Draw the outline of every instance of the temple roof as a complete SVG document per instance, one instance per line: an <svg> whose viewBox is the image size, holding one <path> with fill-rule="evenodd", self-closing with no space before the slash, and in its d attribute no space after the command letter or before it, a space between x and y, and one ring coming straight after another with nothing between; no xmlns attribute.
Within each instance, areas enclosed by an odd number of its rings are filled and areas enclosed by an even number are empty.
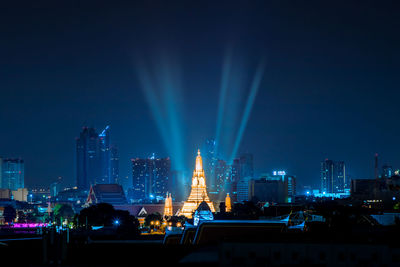
<svg viewBox="0 0 400 267"><path fill-rule="evenodd" d="M197 209L195 210L200 211L210 211L211 213L211 210L209 206L206 201L202 201L199 205Z"/></svg>
<svg viewBox="0 0 400 267"><path fill-rule="evenodd" d="M108 203L112 205L120 205L127 204L127 201L123 190L121 185L115 184L96 184L91 187L90 191L88 196L87 203L91 204L104 203Z"/></svg>

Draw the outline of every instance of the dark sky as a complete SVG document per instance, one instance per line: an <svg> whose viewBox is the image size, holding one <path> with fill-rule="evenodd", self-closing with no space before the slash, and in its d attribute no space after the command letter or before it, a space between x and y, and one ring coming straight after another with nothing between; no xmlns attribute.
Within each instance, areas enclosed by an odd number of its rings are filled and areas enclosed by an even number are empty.
<svg viewBox="0 0 400 267"><path fill-rule="evenodd" d="M227 51L232 51L232 71L222 137L228 151L242 115L251 80L259 62L264 59L265 71L239 150L253 153L256 173L268 172L274 169L285 169L298 176L298 184L319 184L320 161L326 158L346 161L347 173L354 178L367 178L373 176L373 157L375 152L379 153L381 162L400 168L400 125L399 121L400 77L400 9L394 2L378 1L164 1L75 1L17 2L11 6L0 3L0 155L4 157L20 157L26 160L26 185L31 186L49 182L62 175L67 184L75 184L75 140L84 124L99 129L110 123L112 140L120 149L122 176L130 175L130 158L148 156L152 151L161 156L169 155L138 78L137 66L147 65L158 76L157 68L164 63L179 74L180 91L174 95L179 111L183 154L188 171L193 168L196 148L201 146L205 138L215 136L217 114L223 62Z"/></svg>

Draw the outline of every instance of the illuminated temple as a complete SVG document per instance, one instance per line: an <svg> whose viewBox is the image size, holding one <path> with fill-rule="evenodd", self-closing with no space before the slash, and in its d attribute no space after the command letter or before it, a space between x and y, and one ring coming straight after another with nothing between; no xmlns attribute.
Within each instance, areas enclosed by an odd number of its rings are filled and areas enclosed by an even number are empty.
<svg viewBox="0 0 400 267"><path fill-rule="evenodd" d="M211 211L215 212L214 206L207 195L206 186L205 176L203 168L202 159L200 155L200 150L198 150L198 154L196 158L196 164L192 179L191 192L187 201L185 201L179 215L183 215L188 218L192 218L192 215L197 208L201 202L205 201L208 205Z"/></svg>

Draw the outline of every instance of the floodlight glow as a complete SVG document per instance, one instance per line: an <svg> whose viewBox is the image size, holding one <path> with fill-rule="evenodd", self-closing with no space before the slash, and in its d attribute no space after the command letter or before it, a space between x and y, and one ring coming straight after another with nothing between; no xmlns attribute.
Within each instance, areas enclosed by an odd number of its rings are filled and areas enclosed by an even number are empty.
<svg viewBox="0 0 400 267"><path fill-rule="evenodd" d="M223 117L225 106L227 92L229 81L229 77L231 70L232 49L228 49L227 54L226 52L225 56L222 69L222 77L220 87L220 91L218 107L217 119L216 130L216 134L215 138L216 142L215 148L216 152L218 152L218 148L221 132Z"/></svg>
<svg viewBox="0 0 400 267"><path fill-rule="evenodd" d="M169 58L165 55L161 55L157 57L157 63L152 65L150 69L144 62L137 62L136 67L139 81L153 117L169 156L173 159L171 163L174 170L184 170L183 143L181 121L180 114L181 116L179 101L180 95L181 81L179 67L174 63L175 59Z"/></svg>
<svg viewBox="0 0 400 267"><path fill-rule="evenodd" d="M114 222L114 225L118 226L120 223L120 222L117 218Z"/></svg>
<svg viewBox="0 0 400 267"><path fill-rule="evenodd" d="M251 85L250 92L250 93L247 99L245 109L242 117L240 126L238 134L235 141L234 146L229 162L229 164L232 164L233 160L236 156L241 140L249 118L254 101L256 96L263 76L264 70L264 62L262 61L258 67L255 74Z"/></svg>

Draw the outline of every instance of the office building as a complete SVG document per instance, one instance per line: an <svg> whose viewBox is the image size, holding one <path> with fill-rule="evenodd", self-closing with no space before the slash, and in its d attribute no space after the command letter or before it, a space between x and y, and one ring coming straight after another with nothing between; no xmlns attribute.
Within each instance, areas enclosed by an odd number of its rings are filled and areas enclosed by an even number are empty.
<svg viewBox="0 0 400 267"><path fill-rule="evenodd" d="M132 196L134 200L139 201L147 199L163 198L169 190L169 182L171 174L171 164L169 158L155 158L154 155L150 158L144 159L137 158L135 159L131 159L132 165L133 196Z"/></svg>
<svg viewBox="0 0 400 267"><path fill-rule="evenodd" d="M387 165L383 165L385 166L382 166L382 178L388 178L392 177L393 173L393 169L392 166Z"/></svg>
<svg viewBox="0 0 400 267"><path fill-rule="evenodd" d="M237 191L237 195L236 198L238 202L248 201L250 199L249 194L249 183L251 179L251 178L247 176L240 179L236 184Z"/></svg>
<svg viewBox="0 0 400 267"><path fill-rule="evenodd" d="M216 145L216 141L211 138L206 140L204 146L203 151L204 168L205 174L209 182L209 187L211 191L215 191L216 189L216 175L215 170L217 162Z"/></svg>
<svg viewBox="0 0 400 267"><path fill-rule="evenodd" d="M110 129L108 125L99 135L94 128L83 127L80 137L76 139L76 156L77 186L79 190L89 190L90 186L96 184L108 184L115 183L119 176L119 171L118 167L119 161L117 149L110 144Z"/></svg>
<svg viewBox="0 0 400 267"><path fill-rule="evenodd" d="M90 186L94 184L100 180L101 175L100 158L99 160L100 151L99 138L97 133L94 128L83 127L80 137L76 140L77 170L77 185L78 189L83 190L89 190Z"/></svg>
<svg viewBox="0 0 400 267"><path fill-rule="evenodd" d="M104 130L100 133L98 137L99 139L99 157L101 172L100 177L96 180L96 184L110 184L115 182L113 180L112 182L111 171L111 161L110 140L110 133L109 126L107 125Z"/></svg>
<svg viewBox="0 0 400 267"><path fill-rule="evenodd" d="M345 163L342 161L334 161L326 159L326 160L321 162L321 191L327 193L344 193L349 186L347 179L346 181Z"/></svg>
<svg viewBox="0 0 400 267"><path fill-rule="evenodd" d="M215 171L216 181L215 188L217 199L222 201L222 200L225 195L224 193L225 185L226 180L230 178L228 176L227 178L228 166L224 160L219 159L216 164Z"/></svg>
<svg viewBox="0 0 400 267"><path fill-rule="evenodd" d="M2 159L1 169L1 188L13 190L17 190L20 188L24 188L24 161L21 159Z"/></svg>
<svg viewBox="0 0 400 267"><path fill-rule="evenodd" d="M286 193L285 184L281 179L273 180L269 180L262 178L257 180L251 179L249 183L249 199L262 202L285 203L287 202L287 197Z"/></svg>
<svg viewBox="0 0 400 267"><path fill-rule="evenodd" d="M28 189L26 188L19 188L16 190L12 190L12 195L14 200L18 201L27 202L28 200Z"/></svg>
<svg viewBox="0 0 400 267"><path fill-rule="evenodd" d="M256 180L251 180L249 186L249 199L255 198L259 201L263 201L285 203L290 203L294 202L295 197L296 193L296 176L288 175L285 171L279 170L281 171L273 171L272 174L265 174L261 175L260 179ZM256 188L259 186L261 188Z"/></svg>
<svg viewBox="0 0 400 267"><path fill-rule="evenodd" d="M115 183L118 184L123 185L123 183L120 178L119 173L119 157L118 148L115 146L111 146L110 153L111 156L110 161L110 168L111 168L110 172L111 178L111 183Z"/></svg>
<svg viewBox="0 0 400 267"><path fill-rule="evenodd" d="M240 171L240 177L249 177L253 178L254 174L253 165L253 155L249 153L244 153L239 156Z"/></svg>

